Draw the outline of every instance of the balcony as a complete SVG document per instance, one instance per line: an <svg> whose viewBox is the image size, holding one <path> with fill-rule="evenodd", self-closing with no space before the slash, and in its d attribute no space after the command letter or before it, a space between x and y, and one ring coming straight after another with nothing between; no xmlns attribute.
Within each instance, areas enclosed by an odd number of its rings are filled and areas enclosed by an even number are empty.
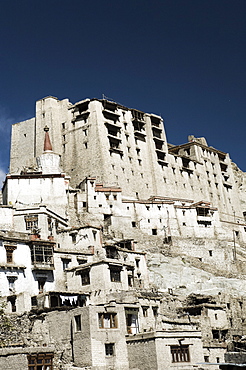
<svg viewBox="0 0 246 370"><path fill-rule="evenodd" d="M90 111L88 110L83 112L82 112L75 115L75 116L72 120L72 122L80 121L81 120L86 120L88 117L90 113Z"/></svg>
<svg viewBox="0 0 246 370"><path fill-rule="evenodd" d="M140 111L134 110L130 111L132 112L132 119L133 123L136 122L142 123L143 121L145 124L144 119L144 113Z"/></svg>
<svg viewBox="0 0 246 370"><path fill-rule="evenodd" d="M47 245L33 244L31 247L31 257L33 268L33 270L54 270L53 251L53 246Z"/></svg>
<svg viewBox="0 0 246 370"><path fill-rule="evenodd" d="M152 128L153 137L156 138L162 139L161 138L162 129L161 128L157 129L159 128Z"/></svg>
<svg viewBox="0 0 246 370"><path fill-rule="evenodd" d="M114 122L114 123L106 121L105 124L109 130L110 129L111 129L120 131L121 127L120 125Z"/></svg>
<svg viewBox="0 0 246 370"><path fill-rule="evenodd" d="M157 146L164 143L164 140L160 137L153 137L153 139L155 143L156 147Z"/></svg>
<svg viewBox="0 0 246 370"><path fill-rule="evenodd" d="M106 109L102 109L104 110L102 111L105 118L110 120L117 121L119 119L120 115L120 114L114 111Z"/></svg>
<svg viewBox="0 0 246 370"><path fill-rule="evenodd" d="M162 121L160 117L154 116L153 115L149 118L151 119L151 125L155 127L157 129L162 130L162 127L159 126L162 124Z"/></svg>

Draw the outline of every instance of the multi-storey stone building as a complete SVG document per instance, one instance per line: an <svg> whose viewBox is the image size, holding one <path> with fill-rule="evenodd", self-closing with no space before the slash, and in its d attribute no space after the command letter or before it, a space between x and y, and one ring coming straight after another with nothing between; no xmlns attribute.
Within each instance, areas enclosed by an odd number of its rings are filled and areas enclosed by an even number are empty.
<svg viewBox="0 0 246 370"><path fill-rule="evenodd" d="M228 154L208 146L205 139L190 136L187 144L176 146L167 144L162 118L154 114L149 114L105 100L87 99L72 105L67 99L60 101L52 96L36 102L36 117L13 125L11 145L10 171L3 187L3 203L0 207L0 292L5 309L2 313L3 332L1 338L0 367L37 370L78 369L218 369L224 361L225 351L244 349L245 321L246 232L245 175L230 159Z"/></svg>

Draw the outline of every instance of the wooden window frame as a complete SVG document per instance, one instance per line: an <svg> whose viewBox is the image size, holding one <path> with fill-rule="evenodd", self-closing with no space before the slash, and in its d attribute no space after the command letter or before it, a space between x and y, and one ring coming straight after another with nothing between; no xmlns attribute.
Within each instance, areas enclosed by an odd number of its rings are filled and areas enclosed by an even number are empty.
<svg viewBox="0 0 246 370"><path fill-rule="evenodd" d="M170 347L172 357L172 361L173 363L184 362L190 362L190 356L189 349L189 345L176 345Z"/></svg>
<svg viewBox="0 0 246 370"><path fill-rule="evenodd" d="M108 313L98 313L98 317L99 327L101 329L116 329L118 328L118 324L117 315L116 313L110 313L106 312ZM109 326L106 326L105 323L108 322L109 324Z"/></svg>

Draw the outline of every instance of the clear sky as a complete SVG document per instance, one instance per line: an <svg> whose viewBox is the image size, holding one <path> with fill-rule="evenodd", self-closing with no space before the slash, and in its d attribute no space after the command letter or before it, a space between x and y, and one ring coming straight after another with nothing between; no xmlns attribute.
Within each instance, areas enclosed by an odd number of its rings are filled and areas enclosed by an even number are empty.
<svg viewBox="0 0 246 370"><path fill-rule="evenodd" d="M230 153L231 157L242 170L246 171L245 155L246 113L245 97L246 93L246 0L89 0L6 0L1 2L0 13L0 69L1 73L0 92L0 172L8 172L10 131L11 124L34 116L35 101L49 95L55 96L60 99L69 98L72 103L87 98L102 98L102 94L126 106L152 113L161 114L164 119L168 141L173 144L185 143L189 134L206 137L208 144L220 150Z"/></svg>

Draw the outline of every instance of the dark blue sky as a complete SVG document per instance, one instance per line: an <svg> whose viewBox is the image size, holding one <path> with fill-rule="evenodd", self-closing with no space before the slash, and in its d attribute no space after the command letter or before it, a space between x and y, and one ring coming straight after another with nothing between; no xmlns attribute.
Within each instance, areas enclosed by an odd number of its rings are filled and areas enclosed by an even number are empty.
<svg viewBox="0 0 246 370"><path fill-rule="evenodd" d="M167 135L169 143L178 144L186 142L189 134L206 137L209 145L230 153L231 158L246 172L245 154L246 112L245 98L246 88L246 50L245 46L246 34L246 0L123 0L102 1L66 0L6 0L1 2L0 15L0 46L1 50L0 65L1 76L0 93L0 144L1 148L0 169L5 172L8 167L10 127L12 123L33 117L35 101L45 96L52 95L60 99L69 98L73 103L87 97L101 98L102 94L126 106L163 115Z"/></svg>

